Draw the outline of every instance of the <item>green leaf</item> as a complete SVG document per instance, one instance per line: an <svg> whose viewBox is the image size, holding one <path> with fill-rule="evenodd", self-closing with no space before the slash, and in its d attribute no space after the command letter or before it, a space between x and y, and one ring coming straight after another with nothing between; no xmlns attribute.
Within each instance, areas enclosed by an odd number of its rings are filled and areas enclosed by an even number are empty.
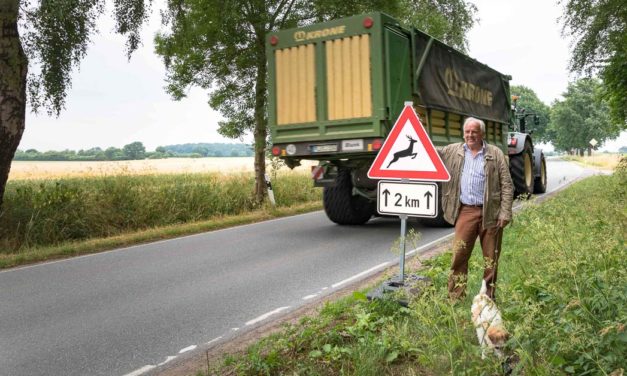
<svg viewBox="0 0 627 376"><path fill-rule="evenodd" d="M356 300L366 301L368 300L366 294L356 291L354 292L353 293L353 298Z"/></svg>
<svg viewBox="0 0 627 376"><path fill-rule="evenodd" d="M551 359L551 364L553 364L555 366L559 367L565 364L566 362L566 360L562 357L560 356L556 356Z"/></svg>
<svg viewBox="0 0 627 376"><path fill-rule="evenodd" d="M310 352L309 355L310 358L316 358L322 356L322 352L319 350L314 350Z"/></svg>
<svg viewBox="0 0 627 376"><path fill-rule="evenodd" d="M564 372L570 373L571 373L571 374L575 372L574 367L570 366L566 367L564 370L566 371Z"/></svg>
<svg viewBox="0 0 627 376"><path fill-rule="evenodd" d="M393 351L387 354L386 359L385 359L387 363L393 362L398 356L399 355L397 351Z"/></svg>
<svg viewBox="0 0 627 376"><path fill-rule="evenodd" d="M333 347L329 344L325 344L323 347L324 352L328 353L331 352L332 348Z"/></svg>

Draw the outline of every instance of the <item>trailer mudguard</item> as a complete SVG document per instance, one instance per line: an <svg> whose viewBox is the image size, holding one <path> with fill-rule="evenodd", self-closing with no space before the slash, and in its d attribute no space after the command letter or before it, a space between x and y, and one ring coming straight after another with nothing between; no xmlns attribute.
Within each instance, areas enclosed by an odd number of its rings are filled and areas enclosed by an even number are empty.
<svg viewBox="0 0 627 376"><path fill-rule="evenodd" d="M509 138L508 143L508 155L515 155L519 154L523 151L526 142L529 137L529 135L525 133L514 132L510 132L508 135ZM530 138L528 142L531 142ZM511 140L517 140L514 142Z"/></svg>

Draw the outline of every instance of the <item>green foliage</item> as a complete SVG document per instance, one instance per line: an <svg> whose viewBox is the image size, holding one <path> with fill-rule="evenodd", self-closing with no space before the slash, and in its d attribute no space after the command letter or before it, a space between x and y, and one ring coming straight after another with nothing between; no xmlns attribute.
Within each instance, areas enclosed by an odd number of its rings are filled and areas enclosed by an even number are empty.
<svg viewBox="0 0 627 376"><path fill-rule="evenodd" d="M584 78L570 84L564 94L564 100L555 102L552 107L551 114L551 123L548 131L552 143L558 150L583 149L588 149L590 140L595 139L601 144L606 140L617 137L620 132L620 127L610 121L609 110L606 101L601 98L602 83L596 79Z"/></svg>
<svg viewBox="0 0 627 376"><path fill-rule="evenodd" d="M145 148L141 142L136 142L124 146L122 149L111 147L104 150L98 147L91 148L86 150L81 149L77 152L72 150L39 152L35 149L30 149L23 151L18 149L14 156L14 160L21 161L108 161L131 160L142 159L146 158L153 159L160 159L174 157L248 157L252 156L252 151L249 145L242 144L220 143L202 143L175 145L160 146L155 149L155 152L146 152Z"/></svg>
<svg viewBox="0 0 627 376"><path fill-rule="evenodd" d="M48 1L21 2L20 13L20 26L24 31L22 41L32 67L38 67L29 71L29 101L35 111L45 107L49 113L58 115L64 107L67 89L71 86L71 74L74 69L86 55L90 39L97 31L96 25L99 17L103 14L105 1L101 0L54 0ZM149 7L144 0L115 0L114 18L116 23L116 32L127 36L127 51L129 55L139 46L139 31L146 18Z"/></svg>
<svg viewBox="0 0 627 376"><path fill-rule="evenodd" d="M474 25L479 20L475 18L477 11L476 5L464 0L442 0L438 1L424 0L400 0L398 7L399 11L393 14L401 20L405 25L415 27L460 50L466 53L468 45L466 34Z"/></svg>
<svg viewBox="0 0 627 376"><path fill-rule="evenodd" d="M125 145L122 150L126 158L127 159L131 160L144 159L146 151L144 145L140 142L133 142L133 143Z"/></svg>
<svg viewBox="0 0 627 376"><path fill-rule="evenodd" d="M517 102L517 108L521 109L525 109L525 113L531 113L536 114L539 118L539 125L535 125L533 122L533 117L526 117L527 122L526 127L527 132L533 129L533 137L535 141L549 141L549 137L547 133L547 127L550 122L550 107L542 102L537 96L537 95L532 89L522 85L513 85L510 90L511 95L515 95L520 97Z"/></svg>
<svg viewBox="0 0 627 376"><path fill-rule="evenodd" d="M623 0L596 1L592 0L561 0L560 4L564 4L563 29L563 34L572 37L574 41L570 66L571 71L589 75L598 72L604 83L603 94L611 109L612 120L624 129L627 125L627 66L625 62L627 58L627 8Z"/></svg>
<svg viewBox="0 0 627 376"><path fill-rule="evenodd" d="M530 203L505 233L503 253L501 257L497 298L505 325L511 335L505 350L508 355L515 354L520 360L513 364L513 375L608 374L625 369L624 355L627 349L627 310L624 303L627 298L627 254L625 246L627 219L627 158L622 161L613 176L598 176L577 184L539 207ZM486 375L503 374L503 360L491 355L483 361L470 315L471 299L480 284L483 262L480 249L475 249L470 265L469 296L454 304L447 299L447 280L451 259L450 252L424 262L419 273L432 278L432 285L426 287L423 294L411 301L408 308L403 308L390 298L369 302L362 291L324 306L316 317L304 317L298 324L287 325L283 331L257 342L243 356L227 355L223 364L214 364L210 374L256 375L260 374L353 375L434 375L449 374Z"/></svg>
<svg viewBox="0 0 627 376"><path fill-rule="evenodd" d="M7 187L4 206L0 218L0 253L10 253L26 247L54 245L69 241L116 235L159 226L193 222L220 216L246 213L258 207L251 199L254 181L252 174L208 174L129 176L116 176L62 179L54 181L10 181ZM279 174L273 182L278 207L285 207L320 199L320 191L313 188L308 175L293 173Z"/></svg>

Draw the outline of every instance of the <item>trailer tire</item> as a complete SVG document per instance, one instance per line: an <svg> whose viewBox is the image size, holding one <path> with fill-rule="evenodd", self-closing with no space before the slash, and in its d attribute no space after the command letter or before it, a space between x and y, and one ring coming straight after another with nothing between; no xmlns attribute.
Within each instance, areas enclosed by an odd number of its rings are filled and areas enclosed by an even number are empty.
<svg viewBox="0 0 627 376"><path fill-rule="evenodd" d="M325 187L323 191L323 202L325 213L330 220L341 225L360 225L365 223L373 216L375 209L375 205L364 197L352 194L353 187L350 170L343 169L339 171L335 181L335 186L331 187Z"/></svg>
<svg viewBox="0 0 627 376"><path fill-rule="evenodd" d="M534 187L534 176L533 169L532 148L530 142L526 142L522 152L516 155L510 156L510 171L515 191L515 197L527 198L533 191Z"/></svg>
<svg viewBox="0 0 627 376"><path fill-rule="evenodd" d="M535 178L534 187L534 193L544 193L546 192L547 184L546 163L545 158L543 153L540 153L541 157L540 166L540 175Z"/></svg>

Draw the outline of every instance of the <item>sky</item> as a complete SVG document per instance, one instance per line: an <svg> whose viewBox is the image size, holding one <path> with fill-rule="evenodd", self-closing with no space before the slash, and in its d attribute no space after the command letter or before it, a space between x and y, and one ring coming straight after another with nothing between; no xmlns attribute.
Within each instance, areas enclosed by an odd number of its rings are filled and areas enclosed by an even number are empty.
<svg viewBox="0 0 627 376"><path fill-rule="evenodd" d="M204 142L252 142L252 136L247 134L242 141L222 137L217 131L220 115L208 107L208 93L198 88L189 89L188 98L174 102L164 90L166 73L162 62L154 53L153 37L160 25L158 0L153 8L153 15L143 31L143 44L128 61L124 53L124 38L113 33L113 24L109 12L99 20L100 34L94 37L87 56L72 75L72 86L67 95L66 108L59 117L49 116L44 112L37 114L27 113L25 131L19 148L23 150L34 148L40 151L53 150L119 147L140 140L150 151L161 145ZM577 78L568 74L569 40L561 37L561 27L558 21L562 8L553 1L541 0L515 1L474 0L479 21L468 33L470 56L513 78L511 85L524 85L533 89L541 100L548 104L561 97L569 82ZM618 140L606 142L601 150L615 151L622 146L627 146L627 132L623 132Z"/></svg>

